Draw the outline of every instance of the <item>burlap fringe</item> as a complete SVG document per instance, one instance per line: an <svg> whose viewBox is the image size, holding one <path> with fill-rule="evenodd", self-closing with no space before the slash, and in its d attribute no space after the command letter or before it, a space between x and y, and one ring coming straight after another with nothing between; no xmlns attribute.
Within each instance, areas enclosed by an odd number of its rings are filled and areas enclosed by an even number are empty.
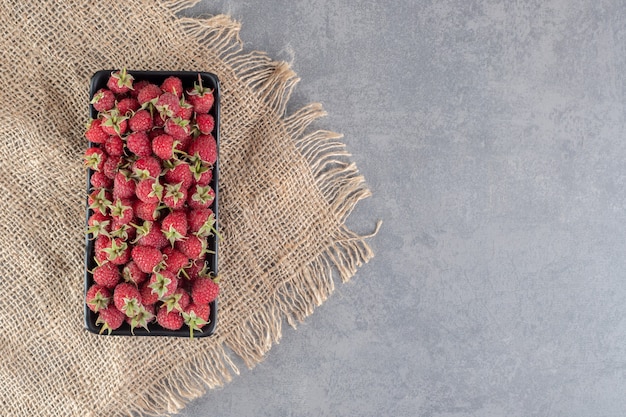
<svg viewBox="0 0 626 417"><path fill-rule="evenodd" d="M343 223L359 200L371 195L355 164L346 161L348 154L343 143L338 141L343 135L323 130L305 133L311 123L326 114L319 103L311 104L285 118L286 107L293 89L299 80L287 63L274 61L262 52L244 52L239 37L240 25L227 16L219 15L204 19L180 17L175 14L198 3L198 0L168 0L161 2L183 30L200 41L210 44L221 60L233 70L241 81L259 94L259 98L270 110L264 117L283 118L287 134L294 138L295 144L309 163L311 171L324 198L330 204L339 228L330 245L320 253L291 280L278 289L274 302L263 311L258 312L233 332L239 337L213 345L206 358L194 360L176 369L147 391L132 404L122 406L119 415L162 415L164 408L169 413L179 412L190 401L203 395L207 388L219 387L231 380L231 373L240 373L224 347L224 343L251 368L260 362L274 343L278 343L282 335L282 319L294 327L312 313L315 307L321 305L335 289L333 277L337 272L343 282L348 281L355 273L358 267L372 258L373 254L365 239L377 233L380 221L371 235L361 236L349 230Z"/></svg>

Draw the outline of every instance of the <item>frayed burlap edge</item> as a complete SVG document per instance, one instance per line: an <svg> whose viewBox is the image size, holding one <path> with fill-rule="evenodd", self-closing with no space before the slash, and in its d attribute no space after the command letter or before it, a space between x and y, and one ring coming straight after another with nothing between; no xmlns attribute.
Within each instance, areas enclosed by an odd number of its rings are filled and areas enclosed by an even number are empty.
<svg viewBox="0 0 626 417"><path fill-rule="evenodd" d="M240 24L224 15L200 18L179 17L178 13L197 4L199 0L161 1L165 13L169 13L179 29L202 43L209 44L225 65L229 66L244 84L255 91L271 113L266 116L282 119L286 132L292 137L297 148L307 160L320 193L330 206L339 225L325 250L313 255L310 263L301 268L292 279L278 288L274 298L264 311L258 311L246 322L241 324L232 332L237 338L222 339L205 351L205 356L192 358L175 369L160 381L152 384L131 404L120 404L119 415L147 415L156 416L180 412L189 402L204 395L207 389L219 387L230 381L233 373L240 374L232 358L233 354L240 357L248 368L252 368L261 361L274 343L278 343L282 336L282 320L294 327L312 313L315 307L320 305L334 292L334 276L338 273L342 282L346 282L356 273L357 269L373 257L373 252L365 240L379 232L380 220L372 234L363 236L350 231L344 223L352 210L359 201L372 195L355 164L347 161L348 154L344 144L339 141L342 135L326 130L306 131L312 122L326 115L320 103L313 103L288 116L284 115L292 91L299 79L287 63L273 61L263 51L244 52L239 36Z"/></svg>

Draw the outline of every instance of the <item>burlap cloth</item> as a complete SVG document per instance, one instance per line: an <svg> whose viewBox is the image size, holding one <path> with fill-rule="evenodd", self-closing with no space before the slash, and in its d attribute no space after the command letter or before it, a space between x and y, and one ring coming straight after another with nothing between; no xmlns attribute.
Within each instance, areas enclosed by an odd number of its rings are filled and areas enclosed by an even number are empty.
<svg viewBox="0 0 626 417"><path fill-rule="evenodd" d="M2 293L0 300L0 411L3 416L82 416L155 415L174 412L209 389L226 383L237 370L232 357L239 356L247 366L254 366L280 337L282 321L294 324L308 315L332 293L334 276L347 281L372 254L363 237L349 231L344 222L356 202L370 194L355 166L346 161L346 152L336 133L306 129L310 123L324 114L320 104L311 104L287 116L285 106L297 77L286 63L274 62L263 53L244 51L238 37L239 25L224 15L197 20L176 15L196 1L3 1L1 6L0 121L0 257ZM220 204L220 228L224 239L219 252L222 284L216 335L202 339L105 337L86 332L83 322L83 278L86 176L81 159L86 143L83 134L87 116L88 82L95 70L125 66L137 70L202 70L216 73L221 81L222 97Z"/></svg>

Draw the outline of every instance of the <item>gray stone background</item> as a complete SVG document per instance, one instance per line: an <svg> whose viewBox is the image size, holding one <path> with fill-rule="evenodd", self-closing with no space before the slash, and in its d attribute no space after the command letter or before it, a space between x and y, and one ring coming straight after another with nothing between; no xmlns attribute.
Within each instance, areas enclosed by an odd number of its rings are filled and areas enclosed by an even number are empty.
<svg viewBox="0 0 626 417"><path fill-rule="evenodd" d="M626 416L626 240L625 87L626 3L615 0L430 0L366 1L342 0L203 1L184 15L229 13L243 24L241 35L247 49L267 51L273 58L290 61L302 80L293 95L290 111L315 100L323 103L329 115L316 126L345 133L344 141L374 194L356 208L348 223L359 232L370 233L378 219L385 221L378 235L370 242L377 255L296 330L285 325L282 340L253 371L245 368L231 383L191 403L180 416L430 416L434 417L505 416Z"/></svg>

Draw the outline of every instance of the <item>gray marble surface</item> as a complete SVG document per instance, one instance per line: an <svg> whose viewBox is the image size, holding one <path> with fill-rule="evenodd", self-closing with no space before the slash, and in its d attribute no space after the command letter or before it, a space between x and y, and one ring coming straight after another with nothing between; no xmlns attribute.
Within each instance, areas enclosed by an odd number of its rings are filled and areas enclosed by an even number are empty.
<svg viewBox="0 0 626 417"><path fill-rule="evenodd" d="M293 95L291 110L311 101L321 101L330 114L316 126L340 132L374 195L356 208L348 222L356 231L371 232L377 219L385 221L377 237L370 242L377 255L296 330L285 326L282 340L254 370L243 369L231 383L191 403L179 416L430 416L435 417L626 416L626 139L625 135L626 11L623 1L593 0L400 0L396 1L310 0L251 2L222 0L202 3L184 14L229 13L243 24L241 35L247 49L265 50L276 59L290 60L302 80Z"/></svg>

